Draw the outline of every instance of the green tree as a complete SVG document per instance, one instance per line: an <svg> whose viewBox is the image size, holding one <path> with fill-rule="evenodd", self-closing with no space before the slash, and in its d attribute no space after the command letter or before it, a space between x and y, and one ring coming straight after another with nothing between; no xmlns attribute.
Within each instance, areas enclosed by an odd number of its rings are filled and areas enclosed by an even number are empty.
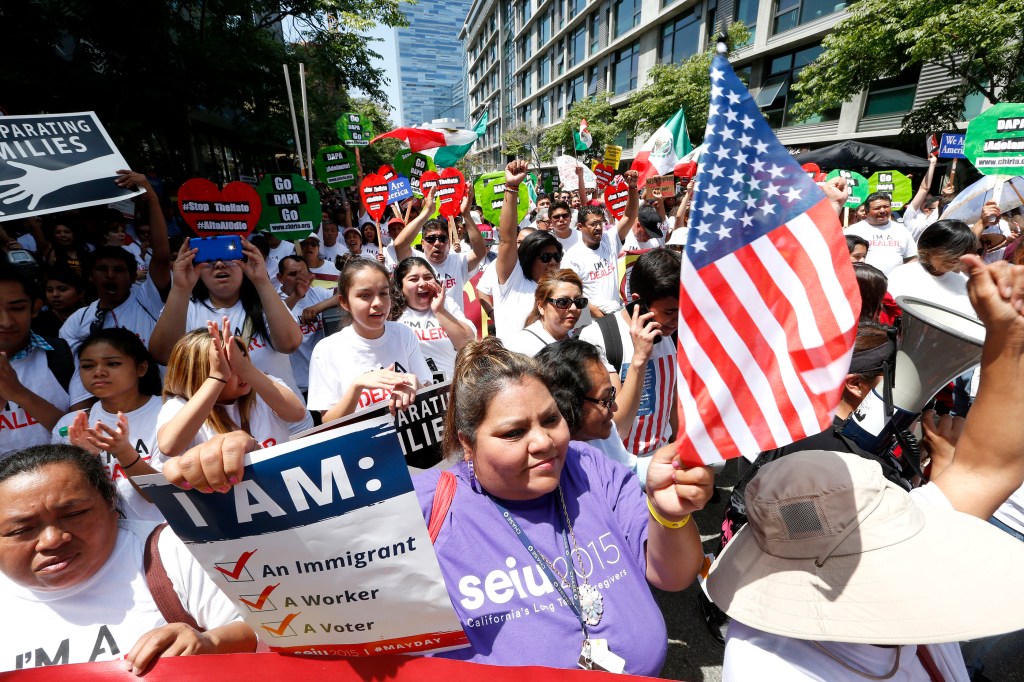
<svg viewBox="0 0 1024 682"><path fill-rule="evenodd" d="M940 66L951 83L949 88L928 100L903 119L904 132L909 134L955 128L957 121L962 120L966 96L980 94L991 102L1024 100L1024 0L862 0L852 5L849 17L840 22L823 42L824 52L803 70L794 88L800 94L792 113L799 118L806 118L838 106L868 87L876 79L898 75L906 69L930 63Z"/></svg>
<svg viewBox="0 0 1024 682"><path fill-rule="evenodd" d="M565 153L572 155L575 149L573 133L579 130L580 121L586 118L593 142L590 148L591 153L600 154L605 144L613 144L622 127L617 122L611 105L609 93L603 92L595 96L576 101L571 105L562 121L548 129L542 136L541 147L546 157L550 158L558 153L561 148L565 148Z"/></svg>
<svg viewBox="0 0 1024 682"><path fill-rule="evenodd" d="M542 153L540 140L543 134L543 129L536 125L521 123L506 131L502 136L502 153L508 157L525 158L538 165L542 161L551 157Z"/></svg>
<svg viewBox="0 0 1024 682"><path fill-rule="evenodd" d="M617 113L616 122L620 129L628 131L640 139L646 138L668 120L681 108L685 111L688 133L692 143L696 145L702 142L707 121L710 99L710 64L716 49L713 45L705 52L696 54L677 64L658 64L650 69L646 85L631 96L627 105ZM735 22L728 27L726 43L731 53L732 47L746 44L750 34L748 29L740 22Z"/></svg>

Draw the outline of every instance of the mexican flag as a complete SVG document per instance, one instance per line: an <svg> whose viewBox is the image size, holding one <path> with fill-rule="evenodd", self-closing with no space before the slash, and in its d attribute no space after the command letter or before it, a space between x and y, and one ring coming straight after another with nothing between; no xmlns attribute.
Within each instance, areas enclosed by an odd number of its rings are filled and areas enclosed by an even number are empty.
<svg viewBox="0 0 1024 682"><path fill-rule="evenodd" d="M581 119L579 131L573 131L575 147L575 151L583 151L589 148L592 144L592 137L586 119Z"/></svg>
<svg viewBox="0 0 1024 682"><path fill-rule="evenodd" d="M649 177L672 174L675 168L693 148L687 133L684 111L680 109L646 141L632 163L630 169L639 172L638 186L643 187Z"/></svg>
<svg viewBox="0 0 1024 682"><path fill-rule="evenodd" d="M478 137L484 134L488 123L488 113L486 110L483 115L471 132L473 133L472 139L465 143L444 146L436 149L431 150L436 165L440 167L452 167L469 152ZM429 151L426 154L431 155Z"/></svg>

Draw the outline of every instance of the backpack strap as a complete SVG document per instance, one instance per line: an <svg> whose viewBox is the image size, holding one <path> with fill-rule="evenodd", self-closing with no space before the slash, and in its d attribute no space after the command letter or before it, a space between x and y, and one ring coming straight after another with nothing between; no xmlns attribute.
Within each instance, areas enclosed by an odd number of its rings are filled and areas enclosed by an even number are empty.
<svg viewBox="0 0 1024 682"><path fill-rule="evenodd" d="M52 350L46 351L50 370L61 386L66 392L70 392L70 385L75 369L75 363L74 356L68 343L62 338L45 338L46 342L50 344Z"/></svg>
<svg viewBox="0 0 1024 682"><path fill-rule="evenodd" d="M448 470L442 472L438 481L433 498L430 517L428 523L428 532L432 543L435 542L446 517L457 488L457 478Z"/></svg>
<svg viewBox="0 0 1024 682"><path fill-rule="evenodd" d="M609 363L614 367L617 374L621 372L621 368L623 359L623 346L616 319L615 318L616 313L599 317L595 321L602 334L605 347L606 357Z"/></svg>
<svg viewBox="0 0 1024 682"><path fill-rule="evenodd" d="M189 612L183 606L163 565L158 548L159 537L163 529L167 527L168 523L162 523L155 527L146 540L144 551L144 570L147 586L161 614L168 624L175 623L183 623L200 632L206 632L198 624Z"/></svg>

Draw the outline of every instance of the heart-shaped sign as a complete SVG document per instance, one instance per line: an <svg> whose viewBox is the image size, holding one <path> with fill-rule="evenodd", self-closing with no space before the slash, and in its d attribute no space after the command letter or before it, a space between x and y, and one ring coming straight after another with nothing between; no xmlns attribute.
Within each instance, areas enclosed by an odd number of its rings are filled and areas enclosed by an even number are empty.
<svg viewBox="0 0 1024 682"><path fill-rule="evenodd" d="M363 207L374 220L379 223L387 205L389 193L387 183L382 176L376 173L365 175L360 185L360 191Z"/></svg>
<svg viewBox="0 0 1024 682"><path fill-rule="evenodd" d="M610 166L603 164L598 164L592 169L597 179L597 187L600 191L609 184L616 173L616 169Z"/></svg>
<svg viewBox="0 0 1024 682"><path fill-rule="evenodd" d="M440 175L435 171L428 171L421 174L420 181L420 189L424 197L432 190L438 186L440 179Z"/></svg>
<svg viewBox="0 0 1024 682"><path fill-rule="evenodd" d="M622 218L628 201L629 191L625 182L621 181L615 184L610 184L604 189L605 205L616 221Z"/></svg>
<svg viewBox="0 0 1024 682"><path fill-rule="evenodd" d="M461 203L466 191L465 179L462 173L454 168L447 168L439 175L438 188L435 195L439 203L439 211L443 217L455 217L461 213Z"/></svg>
<svg viewBox="0 0 1024 682"><path fill-rule="evenodd" d="M258 223L262 208L259 195L254 188L246 183L238 181L229 183L221 190L215 183L203 178L192 178L184 183L178 190L178 205L183 218L196 234L200 236L231 235L248 236Z"/></svg>
<svg viewBox="0 0 1024 682"><path fill-rule="evenodd" d="M396 178L397 174L394 168L387 164L383 164L377 169L377 174L381 176L385 182L390 182Z"/></svg>

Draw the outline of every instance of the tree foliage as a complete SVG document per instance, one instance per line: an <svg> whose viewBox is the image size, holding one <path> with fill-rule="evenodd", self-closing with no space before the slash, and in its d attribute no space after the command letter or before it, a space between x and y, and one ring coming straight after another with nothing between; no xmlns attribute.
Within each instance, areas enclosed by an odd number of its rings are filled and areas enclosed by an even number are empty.
<svg viewBox="0 0 1024 682"><path fill-rule="evenodd" d="M541 155L540 140L544 130L539 126L521 123L506 131L502 136L501 140L503 147L501 153L509 157L530 159L535 165L551 157Z"/></svg>
<svg viewBox="0 0 1024 682"><path fill-rule="evenodd" d="M979 92L990 102L1024 100L1024 0L861 0L851 6L850 16L839 23L823 43L824 52L803 70L794 88L800 95L792 114L798 118L806 118L838 106L869 86L876 79L896 75L913 66L935 63L944 70L953 85L904 118L903 123L905 133L953 129L963 114L965 97Z"/></svg>
<svg viewBox="0 0 1024 682"><path fill-rule="evenodd" d="M614 116L609 93L603 92L596 96L576 101L571 105L562 121L550 128L543 134L540 144L544 158L551 158L563 149L569 154L574 154L574 143L573 132L579 130L580 121L586 118L593 141L590 149L592 153L599 153L606 144L613 144L621 129Z"/></svg>
<svg viewBox="0 0 1024 682"><path fill-rule="evenodd" d="M616 125L639 138L645 138L656 130L682 108L685 113L689 137L694 145L700 144L704 136L710 102L710 80L709 69L716 48L712 45L706 52L696 54L677 64L659 64L652 67L648 73L647 84L631 97L627 106L621 109L616 116ZM740 22L735 22L728 27L726 43L730 50L735 46L745 44L749 37L749 30Z"/></svg>

